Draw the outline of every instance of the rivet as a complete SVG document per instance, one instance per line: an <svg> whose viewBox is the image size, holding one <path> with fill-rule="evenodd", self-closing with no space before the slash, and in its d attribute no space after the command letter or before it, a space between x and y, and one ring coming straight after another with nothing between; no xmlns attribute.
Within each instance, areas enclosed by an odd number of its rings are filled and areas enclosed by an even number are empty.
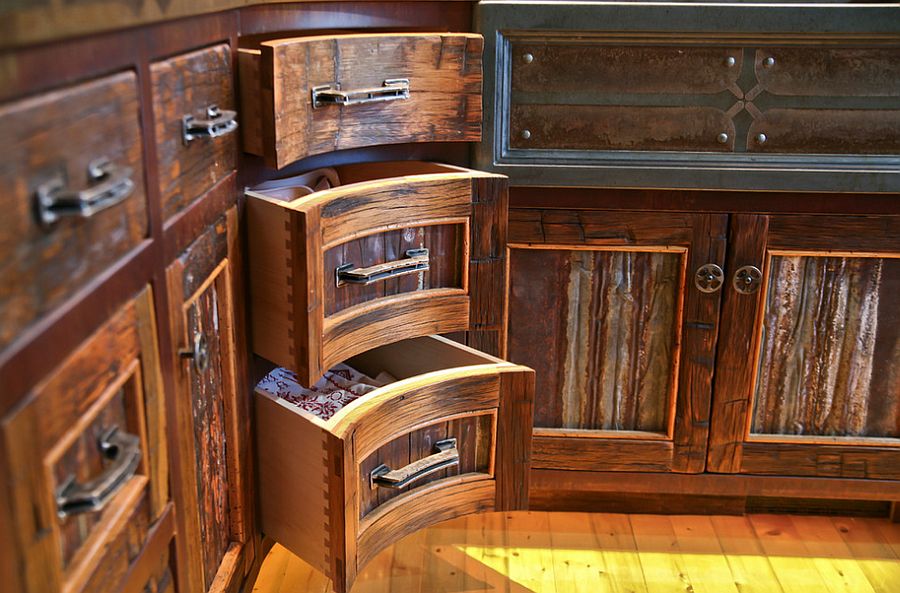
<svg viewBox="0 0 900 593"><path fill-rule="evenodd" d="M766 67L771 67L775 65L775 58L770 56L770 57L765 58L763 61L763 65Z"/></svg>
<svg viewBox="0 0 900 593"><path fill-rule="evenodd" d="M736 61L735 57L732 56L728 56L725 61L726 66L730 68L730 67L734 67L736 65Z"/></svg>
<svg viewBox="0 0 900 593"><path fill-rule="evenodd" d="M724 133L720 133L717 137L717 141L722 144L723 144L727 143L729 138L728 134Z"/></svg>
<svg viewBox="0 0 900 593"><path fill-rule="evenodd" d="M767 139L767 135L763 133L759 133L756 137L757 142L760 144L766 143Z"/></svg>
<svg viewBox="0 0 900 593"><path fill-rule="evenodd" d="M534 58L533 54L529 53L525 53L523 56L523 61L527 64L529 64L533 62Z"/></svg>
<svg viewBox="0 0 900 593"><path fill-rule="evenodd" d="M531 134L530 130L526 129L521 132L521 137L526 140L530 139L531 138Z"/></svg>

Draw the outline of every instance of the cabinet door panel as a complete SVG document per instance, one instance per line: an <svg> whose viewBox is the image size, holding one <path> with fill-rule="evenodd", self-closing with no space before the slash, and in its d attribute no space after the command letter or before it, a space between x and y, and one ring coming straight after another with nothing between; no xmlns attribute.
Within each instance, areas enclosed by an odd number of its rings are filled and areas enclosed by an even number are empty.
<svg viewBox="0 0 900 593"><path fill-rule="evenodd" d="M694 286L694 272L705 263L723 265L726 216L606 212L514 210L510 215L509 358L536 369L534 467L621 471L703 471L713 350L716 339L719 293L703 293Z"/></svg>
<svg viewBox="0 0 900 593"><path fill-rule="evenodd" d="M757 227L757 233L742 232L746 241L734 241L730 262L734 270L743 265L757 265L763 272L759 291L744 295L729 285L723 317L723 338L719 349L720 373L716 384L709 465L713 471L792 475L807 475L898 479L887 460L900 456L900 317L895 304L900 285L900 217L825 217L779 216L767 217L735 216L732 233ZM802 233L797 230L819 228L820 233Z"/></svg>
<svg viewBox="0 0 900 593"><path fill-rule="evenodd" d="M167 270L172 334L180 357L175 370L179 465L174 496L179 520L180 572L179 579L185 589L199 591L234 591L241 586L247 569L254 556L254 542L250 537L248 502L248 471L245 426L248 416L246 399L239 396L235 343L232 262L236 224L235 212L233 208L192 244Z"/></svg>

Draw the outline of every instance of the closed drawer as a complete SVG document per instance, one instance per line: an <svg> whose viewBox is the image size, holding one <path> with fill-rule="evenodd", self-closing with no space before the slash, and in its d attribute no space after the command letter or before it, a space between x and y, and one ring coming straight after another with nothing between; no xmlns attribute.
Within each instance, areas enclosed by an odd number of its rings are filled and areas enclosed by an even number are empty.
<svg viewBox="0 0 900 593"><path fill-rule="evenodd" d="M421 527L464 514L483 511L520 509L526 506L533 392L533 372L433 335L377 348L353 358L331 372L312 390L302 390L291 372L277 368L256 387L256 408L260 514L263 532L333 578L337 591L347 591L360 569L384 547ZM343 390L326 392L328 385L340 385Z"/></svg>
<svg viewBox="0 0 900 593"><path fill-rule="evenodd" d="M150 67L153 92L154 128L159 165L158 180L162 204L163 217L167 221L187 207L235 169L237 116L232 85L233 78L229 46L222 44L154 63Z"/></svg>
<svg viewBox="0 0 900 593"><path fill-rule="evenodd" d="M336 150L383 144L447 141L478 141L481 137L482 36L473 34L415 33L407 34L367 34L302 37L265 41L256 48L241 49L239 60L245 151L264 156L268 164L279 168L306 156Z"/></svg>
<svg viewBox="0 0 900 593"><path fill-rule="evenodd" d="M483 279L485 268L500 268L503 262L485 255L496 247L484 247L498 234L502 218L481 221L475 236L472 221L476 205L489 199L487 192L505 192L505 178L454 167L427 163L406 162L355 165L324 170L328 188L317 191L297 185L248 191L248 206L253 347L256 353L296 372L303 385L311 385L333 364L376 346L417 336L469 330L471 318L483 317L484 303L493 303L495 282ZM505 271L493 270L501 279Z"/></svg>
<svg viewBox="0 0 900 593"><path fill-rule="evenodd" d="M158 364L151 295L148 288L116 313L37 386L25 405L2 421L2 448L8 473L4 478L13 509L15 551L25 592L65 592L110 590L142 549L151 524L162 514L167 497L167 470L161 379Z"/></svg>
<svg viewBox="0 0 900 593"><path fill-rule="evenodd" d="M116 262L140 243L147 234L147 218L135 74L127 72L0 106L0 140L5 154L0 169L0 208L4 214L0 221L0 349L87 284L111 268Z"/></svg>

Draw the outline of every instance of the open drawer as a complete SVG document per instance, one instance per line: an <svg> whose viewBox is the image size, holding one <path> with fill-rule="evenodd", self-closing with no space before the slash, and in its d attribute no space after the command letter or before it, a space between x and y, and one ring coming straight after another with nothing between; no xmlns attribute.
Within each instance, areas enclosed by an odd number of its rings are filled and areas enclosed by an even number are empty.
<svg viewBox="0 0 900 593"><path fill-rule="evenodd" d="M481 140L482 36L468 33L367 33L321 35L270 40L239 51L239 61L244 151L264 156L268 165L279 168L311 155L364 146L419 142L474 141Z"/></svg>
<svg viewBox="0 0 900 593"><path fill-rule="evenodd" d="M248 206L253 350L262 357L294 371L302 385L312 385L334 364L379 345L424 335L466 331L472 328L502 330L503 306L506 185L505 177L445 165L417 162L398 162L349 165L272 183L248 192Z"/></svg>
<svg viewBox="0 0 900 593"><path fill-rule="evenodd" d="M414 531L434 523L472 512L523 509L527 506L534 372L440 337L428 336L383 346L349 360L312 389L323 389L326 383L340 383L344 391L299 393L299 386L283 368L272 372L257 387L255 396L260 515L263 532L332 578L336 592L348 591L360 569L383 548ZM374 383L359 374L389 382L375 388L359 386Z"/></svg>

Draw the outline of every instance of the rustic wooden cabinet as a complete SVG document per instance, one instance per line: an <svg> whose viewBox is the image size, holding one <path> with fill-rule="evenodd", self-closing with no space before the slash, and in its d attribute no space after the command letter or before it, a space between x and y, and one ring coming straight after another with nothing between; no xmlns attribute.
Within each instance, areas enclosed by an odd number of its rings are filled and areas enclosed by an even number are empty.
<svg viewBox="0 0 900 593"><path fill-rule="evenodd" d="M510 262L508 355L510 359L536 369L535 425L532 463L534 468L698 472L704 469L714 357L719 318L721 275L708 283L705 270L719 270L724 266L726 215L557 210L510 210L509 235Z"/></svg>
<svg viewBox="0 0 900 593"><path fill-rule="evenodd" d="M900 279L900 216L865 216L736 215L730 224L729 281L724 300L710 439L708 470L754 474L900 479L900 320L896 305Z"/></svg>

